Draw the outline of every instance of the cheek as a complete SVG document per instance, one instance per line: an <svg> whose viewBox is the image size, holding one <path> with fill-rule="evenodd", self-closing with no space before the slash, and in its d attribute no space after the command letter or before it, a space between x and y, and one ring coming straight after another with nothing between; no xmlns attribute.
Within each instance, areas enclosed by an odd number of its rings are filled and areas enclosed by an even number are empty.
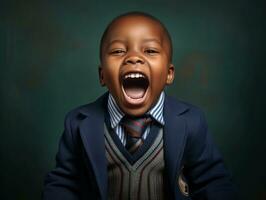
<svg viewBox="0 0 266 200"><path fill-rule="evenodd" d="M122 58L118 56L117 57L113 56L115 57L108 56L110 57L106 57L104 63L105 64L109 66L118 65L122 62L121 61Z"/></svg>
<svg viewBox="0 0 266 200"><path fill-rule="evenodd" d="M167 67L165 63L159 63L161 64L157 64L157 65L152 67L151 72L152 73L154 77L158 78L158 81L163 80L167 75Z"/></svg>
<svg viewBox="0 0 266 200"><path fill-rule="evenodd" d="M110 77L115 76L113 75L117 75L119 74L120 64L112 59L111 61L110 59L108 60L104 63L104 67L106 68L106 74Z"/></svg>
<svg viewBox="0 0 266 200"><path fill-rule="evenodd" d="M115 68L110 68L112 67L108 68L107 68L105 72L105 81L108 87L110 88L114 88L118 86L119 84L119 69Z"/></svg>
<svg viewBox="0 0 266 200"><path fill-rule="evenodd" d="M151 87L154 88L163 88L166 83L166 79L167 75L166 76L165 72L159 71L161 72L156 72L155 74L155 71L152 75L152 80Z"/></svg>

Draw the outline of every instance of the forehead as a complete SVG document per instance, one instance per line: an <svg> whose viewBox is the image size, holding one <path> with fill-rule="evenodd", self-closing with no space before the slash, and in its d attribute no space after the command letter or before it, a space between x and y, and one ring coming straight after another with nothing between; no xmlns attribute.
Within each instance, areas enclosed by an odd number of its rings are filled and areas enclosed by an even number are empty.
<svg viewBox="0 0 266 200"><path fill-rule="evenodd" d="M164 41L166 36L163 28L160 23L155 20L148 17L142 16L124 16L114 21L110 26L107 35L106 39L110 42L110 40L120 39L120 37L125 37L125 39L130 38L146 38L148 39L153 38L158 40L162 43Z"/></svg>

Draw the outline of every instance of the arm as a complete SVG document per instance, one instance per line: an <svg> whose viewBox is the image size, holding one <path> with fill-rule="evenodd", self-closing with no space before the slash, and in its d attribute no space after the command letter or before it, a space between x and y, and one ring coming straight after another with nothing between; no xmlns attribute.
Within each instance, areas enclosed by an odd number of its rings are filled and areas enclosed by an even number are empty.
<svg viewBox="0 0 266 200"><path fill-rule="evenodd" d="M70 117L68 114L65 120L65 126L63 134L60 140L58 152L56 158L56 168L49 173L47 175L45 179L43 195L43 200L54 200L52 199L61 200L78 200L79 180L79 168L80 162L78 159L78 152L77 145L75 145L71 131L70 124Z"/></svg>
<svg viewBox="0 0 266 200"><path fill-rule="evenodd" d="M188 181L190 191L190 195L192 199L199 200L230 200L237 199L235 189L232 183L230 173L226 169L223 162L222 158L220 154L216 148L211 137L208 132L208 127L204 115L200 111L200 117L196 126L195 131L191 130L191 134L188 142L186 152L187 152L185 164L184 173Z"/></svg>

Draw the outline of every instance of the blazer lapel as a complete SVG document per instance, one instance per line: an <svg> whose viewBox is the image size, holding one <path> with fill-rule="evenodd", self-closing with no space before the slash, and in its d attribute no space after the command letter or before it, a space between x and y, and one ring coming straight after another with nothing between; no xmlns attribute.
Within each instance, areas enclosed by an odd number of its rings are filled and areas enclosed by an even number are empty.
<svg viewBox="0 0 266 200"><path fill-rule="evenodd" d="M181 160L183 153L185 142L187 136L186 131L186 124L184 119L183 121L181 114L185 112L189 108L185 104L177 103L176 104L176 100L171 99L171 97L167 97L165 100L164 113L165 120L164 135L164 139L165 163L166 171L169 177L170 185L174 192L175 193L177 185L177 178Z"/></svg>
<svg viewBox="0 0 266 200"><path fill-rule="evenodd" d="M87 154L89 159L92 166L92 169L95 175L96 180L102 199L107 199L107 164L105 152L104 135L104 96L96 101L96 103L92 104L89 111L87 110L82 111L83 114L87 115L87 117L83 119L79 127L80 129L80 134Z"/></svg>

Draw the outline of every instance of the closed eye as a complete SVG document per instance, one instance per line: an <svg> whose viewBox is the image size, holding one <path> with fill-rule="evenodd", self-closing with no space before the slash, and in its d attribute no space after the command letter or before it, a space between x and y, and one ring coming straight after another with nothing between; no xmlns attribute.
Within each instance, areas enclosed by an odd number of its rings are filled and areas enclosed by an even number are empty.
<svg viewBox="0 0 266 200"><path fill-rule="evenodd" d="M115 49L111 51L110 54L113 55L120 55L125 53L126 51L122 49Z"/></svg>
<svg viewBox="0 0 266 200"><path fill-rule="evenodd" d="M151 55L155 55L159 53L159 51L154 49L147 49L146 48L145 53Z"/></svg>

